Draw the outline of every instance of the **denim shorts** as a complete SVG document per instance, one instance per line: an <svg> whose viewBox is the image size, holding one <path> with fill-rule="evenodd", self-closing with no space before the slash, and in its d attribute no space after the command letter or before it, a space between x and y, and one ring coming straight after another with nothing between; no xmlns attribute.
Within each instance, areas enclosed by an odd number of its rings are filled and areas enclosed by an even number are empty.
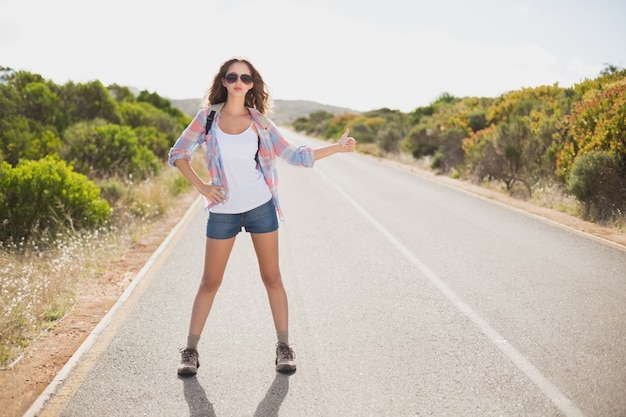
<svg viewBox="0 0 626 417"><path fill-rule="evenodd" d="M206 233L207 238L218 239L229 239L234 237L243 229L250 233L267 233L272 232L278 229L278 219L274 203L271 198L267 203L246 212L237 214L209 213L207 224Z"/></svg>

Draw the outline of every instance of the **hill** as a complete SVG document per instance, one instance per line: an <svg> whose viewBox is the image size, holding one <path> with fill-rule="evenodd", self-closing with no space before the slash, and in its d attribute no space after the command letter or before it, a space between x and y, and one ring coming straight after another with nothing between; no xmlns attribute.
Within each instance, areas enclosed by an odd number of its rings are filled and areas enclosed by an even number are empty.
<svg viewBox="0 0 626 417"><path fill-rule="evenodd" d="M359 114L360 112L355 110L303 100L277 100L273 101L274 107L269 115L274 122L278 125L282 125L291 123L299 117L306 116L313 112L320 111L325 111L337 115L347 113ZM171 100L172 107L176 108L190 116L194 116L201 105L201 99L191 99L175 100Z"/></svg>

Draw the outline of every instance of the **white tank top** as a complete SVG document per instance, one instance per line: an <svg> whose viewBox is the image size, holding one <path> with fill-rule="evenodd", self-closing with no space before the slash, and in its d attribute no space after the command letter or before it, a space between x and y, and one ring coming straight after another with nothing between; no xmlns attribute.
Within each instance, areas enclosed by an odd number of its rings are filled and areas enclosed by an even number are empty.
<svg viewBox="0 0 626 417"><path fill-rule="evenodd" d="M209 211L216 213L237 214L251 210L269 201L272 197L271 193L256 162L255 158L258 148L258 137L251 124L245 131L239 134L229 134L222 131L217 124L216 129L216 137L220 152L228 185L229 197L225 203L213 206Z"/></svg>

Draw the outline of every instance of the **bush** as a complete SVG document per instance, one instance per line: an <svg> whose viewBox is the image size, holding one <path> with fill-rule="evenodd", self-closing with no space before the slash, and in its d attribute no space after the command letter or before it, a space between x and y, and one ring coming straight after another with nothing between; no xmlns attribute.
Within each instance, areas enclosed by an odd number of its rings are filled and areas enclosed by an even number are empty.
<svg viewBox="0 0 626 417"><path fill-rule="evenodd" d="M61 147L61 140L53 129L48 126L41 125L38 121L29 119L20 115L8 117L4 119L0 119L0 155L2 159L14 166L18 163L20 159L39 159L45 156L56 154Z"/></svg>
<svg viewBox="0 0 626 417"><path fill-rule="evenodd" d="M438 151L434 153L432 160L430 164L430 168L434 170L444 170L445 166L445 155L442 151Z"/></svg>
<svg viewBox="0 0 626 417"><path fill-rule="evenodd" d="M403 137L402 127L399 123L395 122L389 122L384 125L377 133L376 138L376 143L386 152L398 152L400 148L400 143Z"/></svg>
<svg viewBox="0 0 626 417"><path fill-rule="evenodd" d="M470 128L474 133L479 131L487 127L487 122L486 115L484 110L480 110L472 113L468 115L468 124Z"/></svg>
<svg viewBox="0 0 626 417"><path fill-rule="evenodd" d="M49 157L35 161L23 160L15 168L3 161L0 176L0 240L5 241L29 238L35 234L52 238L65 229L78 229L95 227L108 222L110 211L108 203L99 196L101 190L83 175L75 172L62 161Z"/></svg>
<svg viewBox="0 0 626 417"><path fill-rule="evenodd" d="M433 155L438 150L437 140L437 136L429 129L420 125L416 125L410 130L405 141L405 148L411 153L414 158L418 159L427 156Z"/></svg>
<svg viewBox="0 0 626 417"><path fill-rule="evenodd" d="M611 152L619 155L622 160L626 159L626 77L615 85L606 86L602 89L588 93L583 101L576 103L572 112L565 125L569 127L569 136L556 155L556 161L559 177L567 180L570 170L578 157L589 152L600 151Z"/></svg>
<svg viewBox="0 0 626 417"><path fill-rule="evenodd" d="M101 120L78 123L67 129L64 135L66 139L66 147L64 151L64 159L73 165L76 171L95 178L118 177L130 177L137 180L149 178L159 172L162 166L162 161L157 158L153 152L140 142L135 131L129 127L107 123ZM159 138L156 134L148 141L151 145L158 146ZM144 133L150 132L146 129Z"/></svg>
<svg viewBox="0 0 626 417"><path fill-rule="evenodd" d="M359 144L367 144L376 142L376 131L369 126L364 122L358 122L352 125L350 135L357 138Z"/></svg>
<svg viewBox="0 0 626 417"><path fill-rule="evenodd" d="M580 201L584 204L585 217L601 220L606 220L624 213L626 209L626 168L618 156L613 153L598 151L593 151L582 155L575 159L567 183L567 189Z"/></svg>

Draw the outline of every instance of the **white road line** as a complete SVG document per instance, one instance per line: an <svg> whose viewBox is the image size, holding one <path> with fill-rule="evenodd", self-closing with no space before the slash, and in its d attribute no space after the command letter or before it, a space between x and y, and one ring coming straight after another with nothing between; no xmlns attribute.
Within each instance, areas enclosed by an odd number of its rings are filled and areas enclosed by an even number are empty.
<svg viewBox="0 0 626 417"><path fill-rule="evenodd" d="M386 228L374 218L356 201L319 169L314 170L326 180L341 194L394 246L429 279L432 284L456 306L459 310L479 328L495 346L499 348L541 391L559 410L569 417L584 417L582 411L549 380L543 375L539 369L535 366L518 351L484 319L456 294L429 268L403 244Z"/></svg>
<svg viewBox="0 0 626 417"><path fill-rule="evenodd" d="M168 246L170 242L178 232L193 214L202 197L198 197L179 221L155 251L105 316L100 321L56 376L25 413L22 417L36 417L42 410L48 400L56 393L59 388L68 378L71 372L78 363L82 356L92 348L98 339L104 332L112 321L116 314L130 297L136 288Z"/></svg>

